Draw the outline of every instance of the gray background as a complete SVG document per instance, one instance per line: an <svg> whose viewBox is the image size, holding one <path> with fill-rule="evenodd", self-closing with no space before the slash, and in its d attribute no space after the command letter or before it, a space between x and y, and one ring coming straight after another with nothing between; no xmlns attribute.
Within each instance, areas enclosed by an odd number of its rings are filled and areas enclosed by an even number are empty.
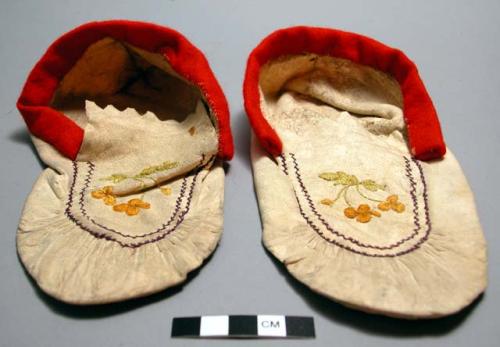
<svg viewBox="0 0 500 347"><path fill-rule="evenodd" d="M472 346L498 346L500 335L498 320L500 313L500 233L497 225L500 201L498 153L499 149L500 106L498 95L500 90L499 1L323 1L154 1L138 0L109 2L89 0L44 1L34 0L1 1L0 9L0 59L2 70L0 81L0 221L0 346L100 346L271 345L388 346L399 345ZM261 245L261 228L249 160L249 127L243 110L241 89L246 59L250 51L266 35L278 28L299 24L333 27L361 33L403 50L415 61L438 110L447 143L459 159L476 195L479 213L489 245L490 281L486 294L462 314L435 321L407 322L355 312L317 296L289 276ZM40 292L24 271L16 255L15 233L23 203L42 167L34 152L15 104L16 98L29 71L51 42L61 34L86 21L113 18L146 20L178 29L205 53L226 94L230 105L236 153L226 177L225 228L220 246L202 269L194 273L186 284L148 298L103 307L81 308L69 306L56 301ZM317 339L308 341L204 340L173 340L169 338L171 320L173 316L226 313L265 313L313 315L316 323Z"/></svg>

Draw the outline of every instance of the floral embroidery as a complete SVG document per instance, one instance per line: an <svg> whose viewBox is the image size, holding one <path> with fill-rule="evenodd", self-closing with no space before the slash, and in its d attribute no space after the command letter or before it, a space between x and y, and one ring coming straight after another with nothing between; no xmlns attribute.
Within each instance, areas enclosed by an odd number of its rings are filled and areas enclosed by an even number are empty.
<svg viewBox="0 0 500 347"><path fill-rule="evenodd" d="M330 206L332 206L335 202L334 200L328 199L327 198L320 201L320 202L325 205Z"/></svg>
<svg viewBox="0 0 500 347"><path fill-rule="evenodd" d="M164 195L168 196L172 194L172 189L169 187L161 187L160 190Z"/></svg>
<svg viewBox="0 0 500 347"><path fill-rule="evenodd" d="M344 215L349 218L352 219L356 218L357 221L361 223L366 223L370 221L372 217L372 216L379 217L381 216L380 212L371 209L369 205L365 204L360 204L357 209L350 207L344 209Z"/></svg>
<svg viewBox="0 0 500 347"><path fill-rule="evenodd" d="M113 186L105 186L105 187L92 191L91 196L96 199L102 199L105 204L109 206L113 206L113 210L117 212L124 212L129 216L133 216L139 213L141 209L150 209L150 204L140 199L132 199L125 203L117 204L117 199L113 192ZM172 191L170 187L159 187L158 183L150 176L156 173L172 169L178 166L178 162L165 161L161 164L147 167L136 174L131 176L119 173L111 175L101 179L106 181L110 181L116 184L126 179L133 179L138 180L142 183L145 183L141 180L148 178L156 182L162 193L167 196L171 195Z"/></svg>
<svg viewBox="0 0 500 347"><path fill-rule="evenodd" d="M150 204L140 199L130 199L127 203L123 203L119 204L113 206L113 210L117 212L124 212L129 216L133 216L137 215L140 211L140 209L148 209L150 208Z"/></svg>
<svg viewBox="0 0 500 347"><path fill-rule="evenodd" d="M91 196L96 199L102 199L105 204L109 206L113 206L113 210L117 212L125 212L129 216L133 216L138 214L141 208L146 209L150 209L150 204L140 199L131 199L126 203L116 204L116 196L113 194L111 186L107 186L100 189L91 192Z"/></svg>
<svg viewBox="0 0 500 347"><path fill-rule="evenodd" d="M104 203L107 205L113 206L116 202L116 198L112 192L112 187L110 186L106 186L102 188L91 192L91 196L96 199L103 199Z"/></svg>
<svg viewBox="0 0 500 347"><path fill-rule="evenodd" d="M397 200L399 199L397 195L391 195L387 197L386 201L381 202L378 204L378 208L383 211L387 211L392 210L398 213L402 213L405 209L405 205Z"/></svg>
<svg viewBox="0 0 500 347"><path fill-rule="evenodd" d="M376 199L367 195L370 192L385 191L387 187L370 179L363 180L359 180L355 175L351 175L341 171L329 172L322 173L318 176L326 181L333 182L333 186L342 186L334 199L326 198L321 200L320 203L327 206L333 206L341 197L348 207L344 209L344 215L348 218L352 219L356 218L356 222L367 223L371 220L373 216L377 217L381 217L381 213L367 204L361 204L355 209L347 198L347 192L352 189L355 189L359 196L368 201L378 203L377 208L383 212L391 210L400 213L404 212L405 208L404 204L398 201L399 197L394 194L387 197L385 201Z"/></svg>

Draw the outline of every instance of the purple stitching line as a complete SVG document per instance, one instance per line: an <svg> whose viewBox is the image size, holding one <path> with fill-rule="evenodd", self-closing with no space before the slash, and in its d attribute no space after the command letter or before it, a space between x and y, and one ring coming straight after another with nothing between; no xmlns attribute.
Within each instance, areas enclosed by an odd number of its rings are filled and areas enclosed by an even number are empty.
<svg viewBox="0 0 500 347"><path fill-rule="evenodd" d="M412 234L389 246L379 246L362 243L362 242L347 236L333 229L317 210L302 180L296 159L294 153L289 153L292 159L294 164L297 179L312 211L316 216L329 231L338 236L361 247L382 250L386 250L395 248L416 236L421 227L418 216L418 204L416 196L416 183L411 174L411 169L408 158L404 157L405 161L406 175L410 181L411 191L411 195L413 203L414 222L415 226L414 231Z"/></svg>
<svg viewBox="0 0 500 347"><path fill-rule="evenodd" d="M198 173L198 171L193 178L193 181L190 187L190 191L188 195L186 208L184 210L181 214L178 221L171 229L155 238L141 242L133 244L128 244L118 240L108 235L101 233L95 231L83 225L79 220L74 217L70 211L73 205L73 195L74 189L76 182L76 167L74 164L73 169L73 181L71 185L68 200L66 206L65 214L73 223L93 236L99 239L103 239L114 242L118 243L121 247L128 248L137 248L146 244L153 243L158 241L164 238L177 229L178 226L183 222L185 217L190 210L190 206L192 199L194 188L196 184Z"/></svg>
<svg viewBox="0 0 500 347"><path fill-rule="evenodd" d="M84 205L84 200L85 194L90 184L92 175L94 170L95 166L92 162L88 162L90 168L88 172L84 181L85 183L83 188L80 193L79 205L82 215L86 217L92 223L97 226L126 238L139 238L149 236L162 231L168 226L172 223L175 218L181 207L180 203L185 194L187 179L184 177L179 195L176 200L175 207L174 211L168 221L155 231L139 235L127 235L113 229L105 226L97 222L92 218L88 215Z"/></svg>
<svg viewBox="0 0 500 347"><path fill-rule="evenodd" d="M309 226L326 241L357 254L374 257L395 257L409 253L419 248L422 243L426 241L431 230L430 216L429 214L427 198L427 186L421 165L416 160L412 159L418 167L424 188L423 196L425 205L424 205L426 220L428 227L422 239L412 247L404 251L393 254L372 254L356 250L351 247L342 244L334 240L330 239L307 217L297 196L295 196L302 216ZM289 153L293 160L298 181L304 194L313 212L318 214L308 194L299 172L297 162L293 153ZM324 226L330 231L348 241L350 241L356 244L365 245L359 241L343 235L334 230L328 226ZM404 157L407 164L405 169L409 169L409 160L405 157ZM286 168L286 162L283 156L281 155L281 160L282 158L284 168ZM412 198L414 201L414 206L417 202L416 198L412 194ZM317 215L321 221L323 217ZM415 206L413 211L417 210ZM412 184L416 184L414 180ZM412 191L415 189L413 186Z"/></svg>
<svg viewBox="0 0 500 347"><path fill-rule="evenodd" d="M278 157L281 159L282 163L282 169L285 175L288 176L289 174L288 169L286 164L284 155L282 154Z"/></svg>
<svg viewBox="0 0 500 347"><path fill-rule="evenodd" d="M427 231L425 235L425 240L427 240L431 230L431 226L430 211L428 205L428 194L427 187L424 175L422 166L421 166L420 162L412 158L412 159L417 166L419 170L420 176L421 179L424 187L423 195L425 203L424 208L425 215L426 219L426 222L429 226Z"/></svg>

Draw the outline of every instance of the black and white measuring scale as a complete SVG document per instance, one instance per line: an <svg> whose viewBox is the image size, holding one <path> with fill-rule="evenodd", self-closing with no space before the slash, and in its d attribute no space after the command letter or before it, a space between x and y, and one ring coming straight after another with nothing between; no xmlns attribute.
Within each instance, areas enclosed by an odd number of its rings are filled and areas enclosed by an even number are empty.
<svg viewBox="0 0 500 347"><path fill-rule="evenodd" d="M312 317L276 315L215 315L213 316L179 317L173 319L171 337L212 338L315 338L314 322Z"/></svg>

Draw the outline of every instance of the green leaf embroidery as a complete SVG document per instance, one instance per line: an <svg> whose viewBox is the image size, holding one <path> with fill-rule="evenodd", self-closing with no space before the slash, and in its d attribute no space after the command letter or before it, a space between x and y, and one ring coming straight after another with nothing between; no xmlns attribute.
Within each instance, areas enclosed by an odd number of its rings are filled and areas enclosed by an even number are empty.
<svg viewBox="0 0 500 347"><path fill-rule="evenodd" d="M111 176L105 177L100 180L106 181L110 181L116 184L128 178L128 176L123 174L112 174Z"/></svg>
<svg viewBox="0 0 500 347"><path fill-rule="evenodd" d="M116 184L124 180L129 178L136 179L146 178L152 174L172 169L178 166L178 162L166 161L160 164L144 168L140 173L130 176L123 174L113 174L107 177L102 178L101 180L110 181Z"/></svg>
<svg viewBox="0 0 500 347"><path fill-rule="evenodd" d="M370 191L375 192L379 190L384 190L385 187L384 186L377 183L374 180L368 179L360 182L361 185L366 189Z"/></svg>
<svg viewBox="0 0 500 347"><path fill-rule="evenodd" d="M322 173L318 176L321 178L328 181L333 181L337 185L355 185L359 182L356 176L347 174L347 173L340 171L336 171L338 172L328 172Z"/></svg>
<svg viewBox="0 0 500 347"><path fill-rule="evenodd" d="M338 176L337 172L333 173L329 172L324 172L326 173L322 173L318 176L321 178L328 181L333 181L337 180Z"/></svg>
<svg viewBox="0 0 500 347"><path fill-rule="evenodd" d="M149 176L155 173L168 170L174 168L178 166L178 162L174 162L166 161L159 165L156 165L145 168L138 174L134 175L133 178L141 178Z"/></svg>

